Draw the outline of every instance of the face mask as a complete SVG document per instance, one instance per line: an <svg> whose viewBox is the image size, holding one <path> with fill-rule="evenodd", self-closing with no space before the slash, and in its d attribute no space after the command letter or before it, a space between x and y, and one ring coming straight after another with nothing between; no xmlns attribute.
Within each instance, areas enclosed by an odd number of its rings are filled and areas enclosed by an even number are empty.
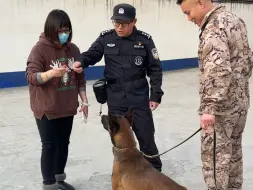
<svg viewBox="0 0 253 190"><path fill-rule="evenodd" d="M62 33L58 35L60 44L62 44L62 45L66 43L69 37L69 34L65 33Z"/></svg>

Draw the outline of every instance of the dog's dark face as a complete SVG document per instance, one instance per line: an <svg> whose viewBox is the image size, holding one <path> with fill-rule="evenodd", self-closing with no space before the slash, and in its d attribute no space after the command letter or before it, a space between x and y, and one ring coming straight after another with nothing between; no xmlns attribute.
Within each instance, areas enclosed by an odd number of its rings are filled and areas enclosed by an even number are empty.
<svg viewBox="0 0 253 190"><path fill-rule="evenodd" d="M120 127L120 123L119 125L120 118L121 120L123 116L117 115L102 115L101 118L101 122L103 125L104 129L105 129L112 135L116 134L119 131Z"/></svg>
<svg viewBox="0 0 253 190"><path fill-rule="evenodd" d="M101 118L101 122L104 128L105 129L110 132L111 131L116 132L118 131L120 126L118 126L119 120L122 119L122 116L118 115L114 115L110 114L109 116L107 115L102 115ZM127 115L125 117L128 121L130 125L132 125L133 111L131 108L127 113ZM110 129L109 125L110 127L110 120L112 125ZM117 127L116 128L116 129L113 128Z"/></svg>
<svg viewBox="0 0 253 190"><path fill-rule="evenodd" d="M102 115L101 118L101 122L104 128L105 129L109 132L113 145L116 146L116 144L126 144L125 141L126 139L124 138L128 138L131 142L132 140L132 132L131 128L132 118L132 110L131 112L127 112L129 113L125 116L108 114L110 115ZM129 145L128 141L127 144Z"/></svg>
<svg viewBox="0 0 253 190"><path fill-rule="evenodd" d="M109 115L102 115L101 118L101 122L103 125L104 129L105 129L109 132L111 139L112 144L115 146L115 142L114 138L116 134L117 134L120 129L120 119L124 118L122 117L124 116L111 115L107 116Z"/></svg>

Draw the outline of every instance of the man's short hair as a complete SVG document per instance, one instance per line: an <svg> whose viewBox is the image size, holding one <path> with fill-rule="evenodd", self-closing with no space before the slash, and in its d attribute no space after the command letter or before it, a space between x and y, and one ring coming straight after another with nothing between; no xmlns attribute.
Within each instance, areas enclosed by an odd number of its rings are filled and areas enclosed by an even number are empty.
<svg viewBox="0 0 253 190"><path fill-rule="evenodd" d="M187 0L177 0L177 4L180 5L185 1ZM212 2L213 2L213 0L209 0Z"/></svg>
<svg viewBox="0 0 253 190"><path fill-rule="evenodd" d="M186 1L184 0L177 0L176 4L177 3L179 5L181 5L183 1Z"/></svg>

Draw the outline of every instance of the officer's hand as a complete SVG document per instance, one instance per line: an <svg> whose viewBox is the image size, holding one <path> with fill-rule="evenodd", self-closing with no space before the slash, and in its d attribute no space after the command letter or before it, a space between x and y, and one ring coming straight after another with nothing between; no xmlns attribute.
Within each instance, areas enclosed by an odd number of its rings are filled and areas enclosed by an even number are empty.
<svg viewBox="0 0 253 190"><path fill-rule="evenodd" d="M80 73L84 70L83 69L81 65L81 62L76 61L76 62L73 63L73 70L78 73Z"/></svg>
<svg viewBox="0 0 253 190"><path fill-rule="evenodd" d="M205 114L201 115L200 119L200 123L203 130L205 130L205 132L208 132L211 126L212 127L214 125L215 121L215 116L210 114Z"/></svg>
<svg viewBox="0 0 253 190"><path fill-rule="evenodd" d="M150 101L149 105L150 103L150 107L151 111L154 111L159 105L160 104L152 101Z"/></svg>

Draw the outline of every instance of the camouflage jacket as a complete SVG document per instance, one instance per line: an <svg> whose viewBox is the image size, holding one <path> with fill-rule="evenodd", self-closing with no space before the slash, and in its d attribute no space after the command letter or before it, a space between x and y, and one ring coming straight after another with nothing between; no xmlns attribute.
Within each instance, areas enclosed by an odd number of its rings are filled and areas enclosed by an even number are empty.
<svg viewBox="0 0 253 190"><path fill-rule="evenodd" d="M249 105L249 86L248 81L251 75L253 62L252 57L252 52L249 46L246 27L244 21L233 14L226 11L224 5L222 4L216 7L206 15L200 27L201 32L199 37L200 41L199 45L198 54L200 73L200 87L199 91L201 103L200 103L199 114L229 115L236 111L248 109Z"/></svg>

